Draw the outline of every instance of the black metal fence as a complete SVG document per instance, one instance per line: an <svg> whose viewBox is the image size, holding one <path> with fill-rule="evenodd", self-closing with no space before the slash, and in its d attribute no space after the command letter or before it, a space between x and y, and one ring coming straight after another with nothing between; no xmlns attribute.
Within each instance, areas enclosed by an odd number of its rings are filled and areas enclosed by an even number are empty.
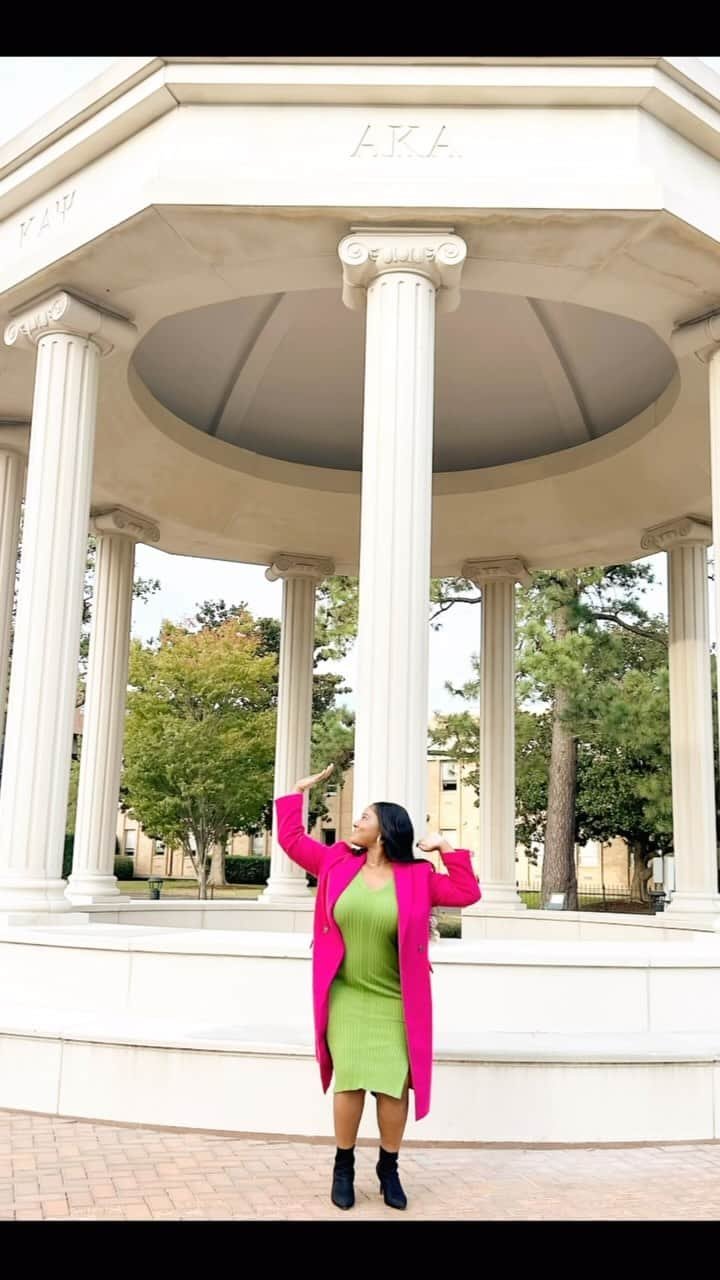
<svg viewBox="0 0 720 1280"><path fill-rule="evenodd" d="M625 885L607 885L601 886L578 884L578 906L580 910L593 911L624 912L636 914L654 914L657 909L656 903L652 899L644 901L631 897L629 887ZM527 907L538 909L542 906L539 881L531 884L517 884L517 890Z"/></svg>

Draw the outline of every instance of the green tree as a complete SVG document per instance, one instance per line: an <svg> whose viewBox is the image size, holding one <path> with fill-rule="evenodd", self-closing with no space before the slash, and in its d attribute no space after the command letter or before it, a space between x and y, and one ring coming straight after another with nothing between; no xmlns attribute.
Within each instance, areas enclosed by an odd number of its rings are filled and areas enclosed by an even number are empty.
<svg viewBox="0 0 720 1280"><path fill-rule="evenodd" d="M318 589L318 602L316 636L317 643L323 651L321 656L328 658L346 657L357 635L359 586L357 577L335 576L325 580ZM467 578L433 578L430 583L429 610L429 623L437 631L442 625L441 617L457 604L480 605L481 593Z"/></svg>
<svg viewBox="0 0 720 1280"><path fill-rule="evenodd" d="M533 842L543 842L547 809L548 779L552 725L550 712L533 712L516 706L515 717L516 833L516 837L529 851ZM429 730L430 754L453 760L463 766L463 777L476 791L476 806L479 802L479 750L480 746L479 717L477 711L465 710L435 715ZM477 705L480 691L480 666L478 654L471 659L474 676L462 686L456 687L447 682L445 687L457 697Z"/></svg>
<svg viewBox="0 0 720 1280"><path fill-rule="evenodd" d="M536 860L531 852L533 843L544 841L548 798L548 784L552 729L552 717L548 711L538 713L522 708L516 708L515 758L516 780L516 838L525 846L532 862Z"/></svg>
<svg viewBox="0 0 720 1280"><path fill-rule="evenodd" d="M86 689L87 665L88 664L97 543L95 537L89 536L83 588L83 601L76 698L76 707L84 706ZM78 735L78 756L71 761L70 772L70 782L66 820L66 834L71 835L75 832L82 735ZM136 575L133 585L133 598L145 602L161 588L159 579L145 578ZM19 574L19 565L20 561L19 556L16 568L16 585ZM13 607L13 630L15 612Z"/></svg>
<svg viewBox="0 0 720 1280"><path fill-rule="evenodd" d="M325 580L318 588L318 604L316 616L316 665L322 662L337 660L346 657L357 637L359 585L357 577L336 575ZM442 616L454 605L461 603L479 604L480 594L470 581L462 578L434 579L430 583L429 624L435 629L440 629ZM327 703L330 714L329 732L333 741L341 747L337 755L327 754L327 761L333 761L343 770L352 762L352 746L349 733L354 733L354 716L345 708L338 738L336 698L348 691L341 685L342 677L325 675L338 683L332 702ZM323 794L316 794L314 790L310 797L310 814L322 815L327 812ZM443 737L442 725L435 739L431 730L429 737L429 745L431 752ZM313 763L319 766L323 761L322 749L317 751L313 748ZM314 742L324 741L314 733ZM335 774L330 782L335 786ZM473 758L477 762L477 749Z"/></svg>
<svg viewBox="0 0 720 1280"><path fill-rule="evenodd" d="M77 705L83 705L85 696L85 682L88 662L94 588L97 545L95 537L89 536L88 543L83 592L82 626L81 630ZM136 574L133 585L133 598L145 603L154 594L160 590L160 580L152 578L142 578Z"/></svg>
<svg viewBox="0 0 720 1280"><path fill-rule="evenodd" d="M337 697L346 691L343 677L333 672L315 672L313 678L313 717L314 721L333 708ZM206 601L199 605L192 621L201 628L215 628L232 617L241 617L248 613L247 604L227 605L223 599L216 601ZM255 633L258 638L258 651L259 655L272 654L279 660L281 633L281 621L272 617L261 617L255 620ZM341 646L329 647L327 641L327 626L323 623L318 625L321 635L316 634L314 654L314 666L341 656ZM277 670L274 688L275 703L277 699Z"/></svg>
<svg viewBox="0 0 720 1280"><path fill-rule="evenodd" d="M90 535L88 541L83 590L83 601L76 698L76 706L83 706L85 699L85 688L89 650L96 553L96 539ZM145 602L161 588L159 580L136 576L133 585L133 597ZM21 556L23 521L21 512L19 549L16 562L15 577L15 594L13 603L10 650L10 660L12 655ZM74 831L76 791L76 780L71 779L71 797L65 829L69 832ZM9 664L3 688L3 707L7 706L10 668ZM4 739L4 715L3 718L2 742L0 742L0 772Z"/></svg>
<svg viewBox="0 0 720 1280"><path fill-rule="evenodd" d="M531 587L518 592L518 693L521 706L533 704L551 711L551 734L542 880L542 900L544 905L552 893L564 891L568 908L577 908L577 884L574 852L578 777L578 720L583 708L593 705L592 680L588 679L588 665L595 644L613 654L622 633L648 637L649 642L661 643L638 599L645 585L654 579L648 565L634 564L591 569L534 573Z"/></svg>
<svg viewBox="0 0 720 1280"><path fill-rule="evenodd" d="M466 766L464 775L472 784L477 792L479 788L479 721L477 712L465 710L435 715L429 727L428 734L430 754L449 758ZM470 701L476 701L480 678L469 681L458 690L446 681L446 688L457 696ZM477 668L477 656L472 662Z"/></svg>
<svg viewBox="0 0 720 1280"><path fill-rule="evenodd" d="M315 641L317 662L337 660L346 657L357 637L358 615L358 578L349 576L335 575L322 581L318 586L316 594L316 610Z"/></svg>
<svg viewBox="0 0 720 1280"><path fill-rule="evenodd" d="M272 793L275 715L276 655L261 653L256 620L246 613L234 614L216 626L190 628L164 622L156 644L132 643L123 782L126 806L145 828L171 845L180 845L191 861L198 883L199 897L206 898L213 848L224 848L232 831L257 829Z"/></svg>
<svg viewBox="0 0 720 1280"><path fill-rule="evenodd" d="M669 679L666 622L661 618L648 618L642 631L635 630L600 636L593 649L584 688L576 699L574 711L579 747L578 775L577 838L608 840L619 834L627 841L631 860L631 896L644 902L648 897L649 859L655 854L671 850L673 830L669 711Z"/></svg>
<svg viewBox="0 0 720 1280"><path fill-rule="evenodd" d="M353 762L355 717L353 712L345 706L332 707L326 709L313 720L311 742L311 770L319 770L330 762L337 766L329 781L312 788L309 795L308 820L310 826L330 815L327 805L328 787L341 789L343 785L343 775Z"/></svg>
<svg viewBox="0 0 720 1280"><path fill-rule="evenodd" d="M629 671L604 687L589 678L587 692L594 688L597 700L592 722L576 722L577 778L573 841L582 844L589 840L609 841L619 835L627 842L630 861L631 897L646 901L649 858L672 847L671 775L670 771L667 668L660 666L653 672ZM520 710L517 716L516 756L517 836L525 845L544 839L552 739L552 713Z"/></svg>
<svg viewBox="0 0 720 1280"><path fill-rule="evenodd" d="M671 839L671 823L667 673L667 629L663 619L649 617L639 602L643 586L653 579L648 565L627 565L594 570L535 574L530 589L518 590L516 750L517 836L527 847L534 841L544 842L543 901L553 892L565 891L569 907L576 905L575 842L624 835L632 851L635 891L640 897L648 858ZM479 748L478 717L467 711L437 717L430 734L431 748L467 763ZM473 658L473 678L460 688L447 687L466 701L479 699L479 661ZM454 583L441 583L437 595L448 611L456 588ZM474 769L469 778L478 789L478 774Z"/></svg>
<svg viewBox="0 0 720 1280"><path fill-rule="evenodd" d="M66 822L66 835L74 834L76 825L77 805L79 781L79 760L73 757L71 761L70 770L70 778Z"/></svg>
<svg viewBox="0 0 720 1280"><path fill-rule="evenodd" d="M348 691L342 676L335 672L316 668L345 656L354 639L352 629L357 617L357 595L354 579L339 577L327 580L318 587L313 664L311 759L313 768L330 763L336 764L336 771L331 780L313 789L309 798L309 824L328 814L326 801L328 786L342 786L343 772L352 764L354 741L354 713L336 702L339 697ZM229 605L221 599L216 601L205 601L197 607L193 623L202 628L215 628L231 618L246 615L246 604ZM273 654L279 663L281 624L277 618L261 617L255 620L255 633L258 638L258 654ZM269 799L255 830L268 829L272 826L272 799ZM216 856L211 882L223 883L217 878L220 857ZM277 703L278 671L276 666L273 688L273 706Z"/></svg>

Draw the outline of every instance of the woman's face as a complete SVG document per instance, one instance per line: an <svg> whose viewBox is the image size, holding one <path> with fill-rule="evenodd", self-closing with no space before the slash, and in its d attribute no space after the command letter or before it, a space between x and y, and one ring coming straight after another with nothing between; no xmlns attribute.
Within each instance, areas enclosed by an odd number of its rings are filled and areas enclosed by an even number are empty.
<svg viewBox="0 0 720 1280"><path fill-rule="evenodd" d="M352 843L360 847L367 848L371 846L377 841L380 834L380 828L376 813L371 804L363 810L359 818L355 821L352 831Z"/></svg>

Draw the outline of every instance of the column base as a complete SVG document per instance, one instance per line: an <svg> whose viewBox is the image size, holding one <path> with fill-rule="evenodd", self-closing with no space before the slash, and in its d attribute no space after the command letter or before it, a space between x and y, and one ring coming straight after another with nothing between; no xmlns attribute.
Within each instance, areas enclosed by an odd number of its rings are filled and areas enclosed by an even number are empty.
<svg viewBox="0 0 720 1280"><path fill-rule="evenodd" d="M720 894L710 894L706 895L674 893L671 901L662 914L675 920L679 919L686 920L691 924L720 929Z"/></svg>
<svg viewBox="0 0 720 1280"><path fill-rule="evenodd" d="M302 879L294 877L279 877L271 878L265 889L258 897L258 901L287 906L306 905L310 907L314 907L314 896L307 885L304 874Z"/></svg>
<svg viewBox="0 0 720 1280"><path fill-rule="evenodd" d="M7 879L0 880L0 917L4 918L17 912L28 913L38 913L44 915L70 912L71 906L64 894L66 883L63 879L41 879L19 878L15 880Z"/></svg>
<svg viewBox="0 0 720 1280"><path fill-rule="evenodd" d="M65 898L72 904L90 904L124 897L119 889L117 879L114 875L91 875L70 876L65 891Z"/></svg>
<svg viewBox="0 0 720 1280"><path fill-rule="evenodd" d="M481 882L482 897L480 901L469 907L463 908L463 915L482 915L486 913L491 913L494 908L500 908L505 912L509 910L522 912L528 909L522 900L515 886L504 882Z"/></svg>
<svg viewBox="0 0 720 1280"><path fill-rule="evenodd" d="M18 928L27 928L55 926L59 928L91 923L90 913L78 911L59 912L39 911L4 911L0 909L0 929L13 927Z"/></svg>

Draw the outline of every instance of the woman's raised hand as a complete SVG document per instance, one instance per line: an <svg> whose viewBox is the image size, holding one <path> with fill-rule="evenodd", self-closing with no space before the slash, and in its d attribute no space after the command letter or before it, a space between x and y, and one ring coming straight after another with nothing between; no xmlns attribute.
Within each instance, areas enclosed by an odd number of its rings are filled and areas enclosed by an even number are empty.
<svg viewBox="0 0 720 1280"><path fill-rule="evenodd" d="M436 851L441 852L452 852L452 847L440 833L428 833L425 837L417 842L417 847L421 850L428 853Z"/></svg>
<svg viewBox="0 0 720 1280"><path fill-rule="evenodd" d="M331 764L319 772L303 778L297 781L294 788L296 792L303 792L309 789L316 784L329 778L335 768L335 764Z"/></svg>

